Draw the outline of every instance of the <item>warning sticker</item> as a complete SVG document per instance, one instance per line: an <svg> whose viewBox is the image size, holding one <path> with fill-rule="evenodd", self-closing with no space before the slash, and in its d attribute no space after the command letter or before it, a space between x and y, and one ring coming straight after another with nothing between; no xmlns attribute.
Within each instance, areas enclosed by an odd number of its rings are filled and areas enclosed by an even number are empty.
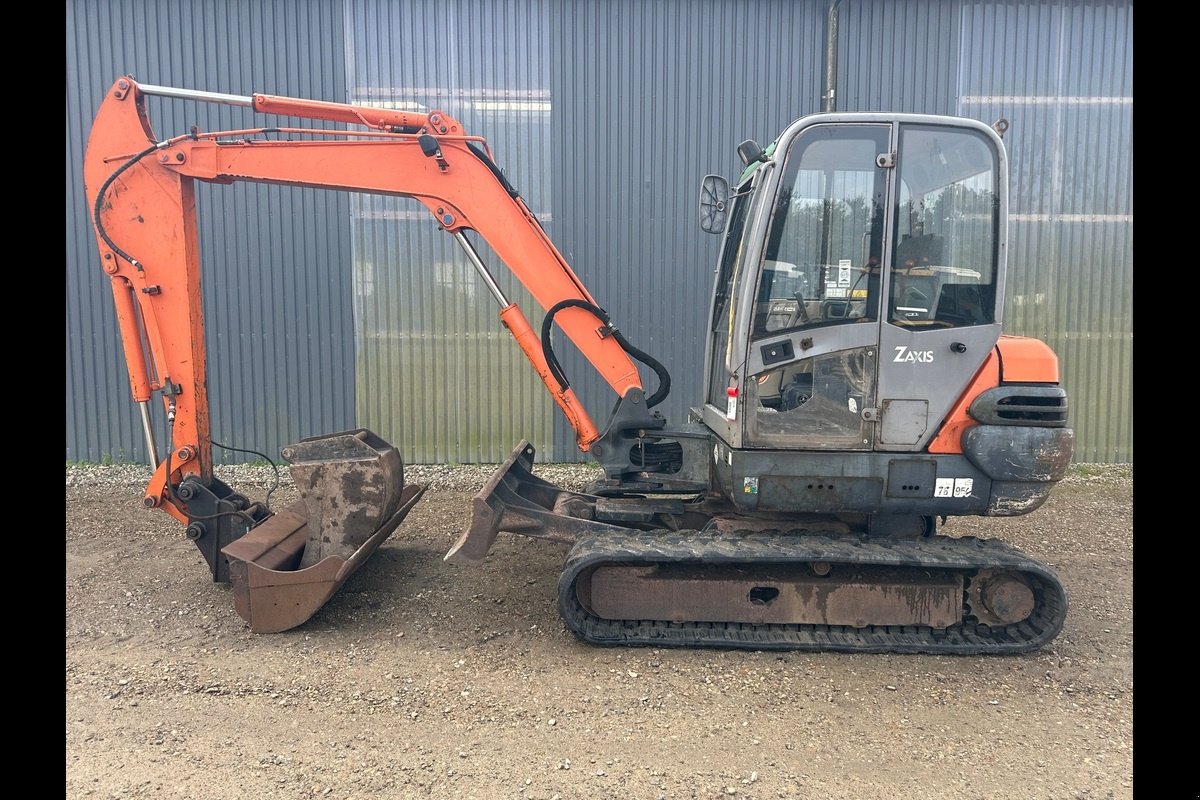
<svg viewBox="0 0 1200 800"><path fill-rule="evenodd" d="M744 477L744 488L743 490L745 494L758 494L758 477Z"/></svg>

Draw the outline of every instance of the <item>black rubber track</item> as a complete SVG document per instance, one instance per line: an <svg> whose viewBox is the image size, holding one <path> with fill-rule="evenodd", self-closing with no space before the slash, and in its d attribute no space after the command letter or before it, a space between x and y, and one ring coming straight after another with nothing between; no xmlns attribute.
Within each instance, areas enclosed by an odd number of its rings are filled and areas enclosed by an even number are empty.
<svg viewBox="0 0 1200 800"><path fill-rule="evenodd" d="M558 609L568 627L578 638L596 645L883 653L918 653L968 655L1025 653L1038 649L1059 634L1069 606L1065 589L1053 570L1000 540L938 536L921 539L869 539L864 537L748 532L743 535L661 530L580 537L569 553L559 582ZM1035 609L1028 619L1014 625L982 625L972 616L964 598L963 622L945 629L922 626L852 626L603 620L587 611L577 599L576 582L581 573L599 565L660 563L765 566L811 561L960 571L968 578L980 569L999 568L1018 571L1028 578L1035 592Z"/></svg>

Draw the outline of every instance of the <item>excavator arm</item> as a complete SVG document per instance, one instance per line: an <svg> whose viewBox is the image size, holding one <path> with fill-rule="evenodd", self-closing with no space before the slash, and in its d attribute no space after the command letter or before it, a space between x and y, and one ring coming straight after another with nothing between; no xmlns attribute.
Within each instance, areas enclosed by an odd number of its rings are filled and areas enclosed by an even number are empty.
<svg viewBox="0 0 1200 800"><path fill-rule="evenodd" d="M115 83L95 117L84 170L105 272L110 276L135 400L145 403L151 391L162 391L172 419L179 470L203 475L210 466L198 239L193 182L227 183L245 181L409 197L418 201L463 245L501 306L500 317L536 369L576 433L578 446L585 451L601 434L546 354L523 312L505 298L463 232L477 231L546 311L557 308L554 319L620 398L642 387L638 369L610 325L587 308L598 305L495 165L483 139L467 135L460 124L442 111L426 115L263 95L243 98L138 85L128 77ZM259 112L357 124L374 129L366 136L350 131L276 128L189 134L157 142L145 113L145 95L154 93L251 106ZM266 139L291 133L329 136L326 140ZM160 471L154 488L168 483Z"/></svg>
<svg viewBox="0 0 1200 800"><path fill-rule="evenodd" d="M345 539L345 520L330 519L330 509L347 503L340 489L317 486L317 474L337 473L345 485L358 485L349 474L367 459L377 465L369 483L382 484L379 471L403 474L391 445L362 430L304 442L283 451L297 473L298 465L307 464L307 506L284 526L280 515L248 502L213 477L195 184L243 181L408 197L420 202L465 251L500 307L499 315L574 430L579 448L586 452L603 436L578 400L548 344L551 321L558 325L628 407L618 427L654 428L663 422L647 410L665 396L670 381L661 365L628 343L601 309L493 161L485 139L467 134L460 123L441 110L423 114L259 94L247 97L145 85L123 76L108 91L95 117L85 157L85 183L104 273L110 278L133 398L139 403L155 470L143 500L180 520L206 556L217 580L254 581L244 570L269 563L273 572L293 572L308 537L311 551L339 525L337 536ZM151 95L249 107L260 113L352 125L359 129L266 128L190 133L159 140L151 126L144 101ZM539 336L519 307L506 298L465 233L479 234L547 313ZM377 520L342 545L339 566L361 563L363 549L399 509L416 502L409 492L384 490L382 497L355 498ZM168 443L160 462L148 409L154 392L160 393L168 426ZM658 392L646 401L634 356L659 373ZM298 611L256 625L259 630L299 624ZM605 467L618 472L633 466L610 460ZM250 548L251 529L264 541Z"/></svg>

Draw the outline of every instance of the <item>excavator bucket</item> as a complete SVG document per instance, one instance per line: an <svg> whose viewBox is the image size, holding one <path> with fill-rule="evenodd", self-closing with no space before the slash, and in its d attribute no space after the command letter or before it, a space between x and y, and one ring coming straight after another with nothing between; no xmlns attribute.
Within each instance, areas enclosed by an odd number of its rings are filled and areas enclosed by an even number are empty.
<svg viewBox="0 0 1200 800"><path fill-rule="evenodd" d="M282 450L302 499L270 517L222 550L228 561L235 608L257 634L289 630L309 620L397 528L428 487L404 484L402 459L396 449L370 431L358 429L303 440Z"/></svg>

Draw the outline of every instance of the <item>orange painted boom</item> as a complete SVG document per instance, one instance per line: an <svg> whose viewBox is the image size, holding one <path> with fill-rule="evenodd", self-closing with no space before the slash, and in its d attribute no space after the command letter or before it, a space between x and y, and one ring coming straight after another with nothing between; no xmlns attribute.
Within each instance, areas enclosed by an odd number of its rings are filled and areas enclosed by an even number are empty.
<svg viewBox="0 0 1200 800"><path fill-rule="evenodd" d="M545 310L567 299L597 304L521 199L503 181L482 138L466 135L457 121L438 110L424 114L257 94L246 98L139 85L129 77L114 82L96 115L86 152L84 177L104 271L111 279L133 399L144 403L159 390L172 425L170 452L149 486L146 505L159 505L185 523L188 517L168 489L190 473L210 482L212 462L207 395L200 257L194 194L194 181L221 183L244 181L409 197L422 203L446 232L476 231ZM188 134L159 142L146 115L145 96L150 93L250 106L258 112L361 125L373 130L262 129ZM643 387L636 365L605 325L586 309L565 307L554 320L619 396ZM570 388L561 388L550 373L535 334L519 309L504 301L500 315L575 430L579 447L586 451L600 435ZM308 134L306 140L266 139L265 134Z"/></svg>

